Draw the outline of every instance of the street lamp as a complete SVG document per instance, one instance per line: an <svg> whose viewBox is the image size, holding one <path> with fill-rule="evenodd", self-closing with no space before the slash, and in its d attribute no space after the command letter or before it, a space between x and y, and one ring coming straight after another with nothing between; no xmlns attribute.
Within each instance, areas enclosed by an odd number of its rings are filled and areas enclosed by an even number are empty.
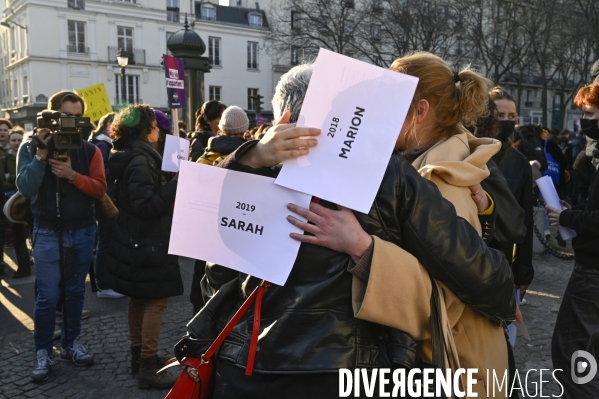
<svg viewBox="0 0 599 399"><path fill-rule="evenodd" d="M122 48L120 48L117 54L117 62L120 67L121 67L122 95L123 100L127 99L126 98L125 95L126 91L125 78L125 70L128 65L129 59L129 53L125 50Z"/></svg>
<svg viewBox="0 0 599 399"><path fill-rule="evenodd" d="M6 27L6 28L10 28L11 27L10 23L11 24L15 25L27 31L27 27L19 24L15 22L11 21L2 21L1 23L0 21L0 25Z"/></svg>

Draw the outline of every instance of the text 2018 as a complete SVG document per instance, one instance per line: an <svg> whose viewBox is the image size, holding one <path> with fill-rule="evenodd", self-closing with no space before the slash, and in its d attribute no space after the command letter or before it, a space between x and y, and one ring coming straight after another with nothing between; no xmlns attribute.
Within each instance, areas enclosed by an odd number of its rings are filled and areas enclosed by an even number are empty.
<svg viewBox="0 0 599 399"><path fill-rule="evenodd" d="M336 133L339 121L339 119L335 117L333 119L332 117L332 122L328 132L327 135L331 137L334 137L335 133Z"/></svg>

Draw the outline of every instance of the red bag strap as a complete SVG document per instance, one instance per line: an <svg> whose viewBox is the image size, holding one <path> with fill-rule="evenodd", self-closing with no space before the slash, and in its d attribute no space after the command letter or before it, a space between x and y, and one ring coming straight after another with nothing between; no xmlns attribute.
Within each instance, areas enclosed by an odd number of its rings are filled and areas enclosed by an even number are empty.
<svg viewBox="0 0 599 399"><path fill-rule="evenodd" d="M201 359L203 363L208 363L214 354L222 344L234 327L241 319L257 298L260 298L256 306L254 317L254 330L252 333L252 344L254 341L254 334L256 343L260 324L260 309L262 296L265 288L271 285L269 282L263 280L258 287L256 287L234 315L204 354ZM253 363L255 355L255 345L254 350L252 354L252 346L250 346L250 354L248 358L248 368L250 365L250 357L251 359L251 366L253 369ZM256 330L256 319L257 321L258 328ZM248 369L246 367L246 375Z"/></svg>

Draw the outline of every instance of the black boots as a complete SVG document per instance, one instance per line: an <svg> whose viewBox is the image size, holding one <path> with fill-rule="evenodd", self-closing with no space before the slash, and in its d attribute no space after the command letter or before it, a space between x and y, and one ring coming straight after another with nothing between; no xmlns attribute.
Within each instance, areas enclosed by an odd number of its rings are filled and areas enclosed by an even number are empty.
<svg viewBox="0 0 599 399"><path fill-rule="evenodd" d="M174 385L178 378L179 377L170 375L167 370L157 373L165 365L159 363L159 359L157 355L152 357L147 358L139 357L139 364L138 387L142 389L147 389L151 387L162 389L170 388Z"/></svg>

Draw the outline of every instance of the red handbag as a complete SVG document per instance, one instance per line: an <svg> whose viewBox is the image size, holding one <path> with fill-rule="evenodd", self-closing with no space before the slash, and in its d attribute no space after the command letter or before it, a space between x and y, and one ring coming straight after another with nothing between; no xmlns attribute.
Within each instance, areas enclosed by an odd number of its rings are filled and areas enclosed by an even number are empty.
<svg viewBox="0 0 599 399"><path fill-rule="evenodd" d="M185 357L180 362L175 358L168 360L167 365L161 371L174 366L181 365L185 367L172 389L170 390L165 399L180 399L184 398L197 399L208 399L212 397L214 383L215 369L215 361L213 357L215 353L235 326L244 315L252 304L256 302L254 313L253 327L245 375L252 375L260 327L260 313L262 298L265 290L271 283L263 281L254 290L241 306L207 350L199 359L194 357Z"/></svg>

